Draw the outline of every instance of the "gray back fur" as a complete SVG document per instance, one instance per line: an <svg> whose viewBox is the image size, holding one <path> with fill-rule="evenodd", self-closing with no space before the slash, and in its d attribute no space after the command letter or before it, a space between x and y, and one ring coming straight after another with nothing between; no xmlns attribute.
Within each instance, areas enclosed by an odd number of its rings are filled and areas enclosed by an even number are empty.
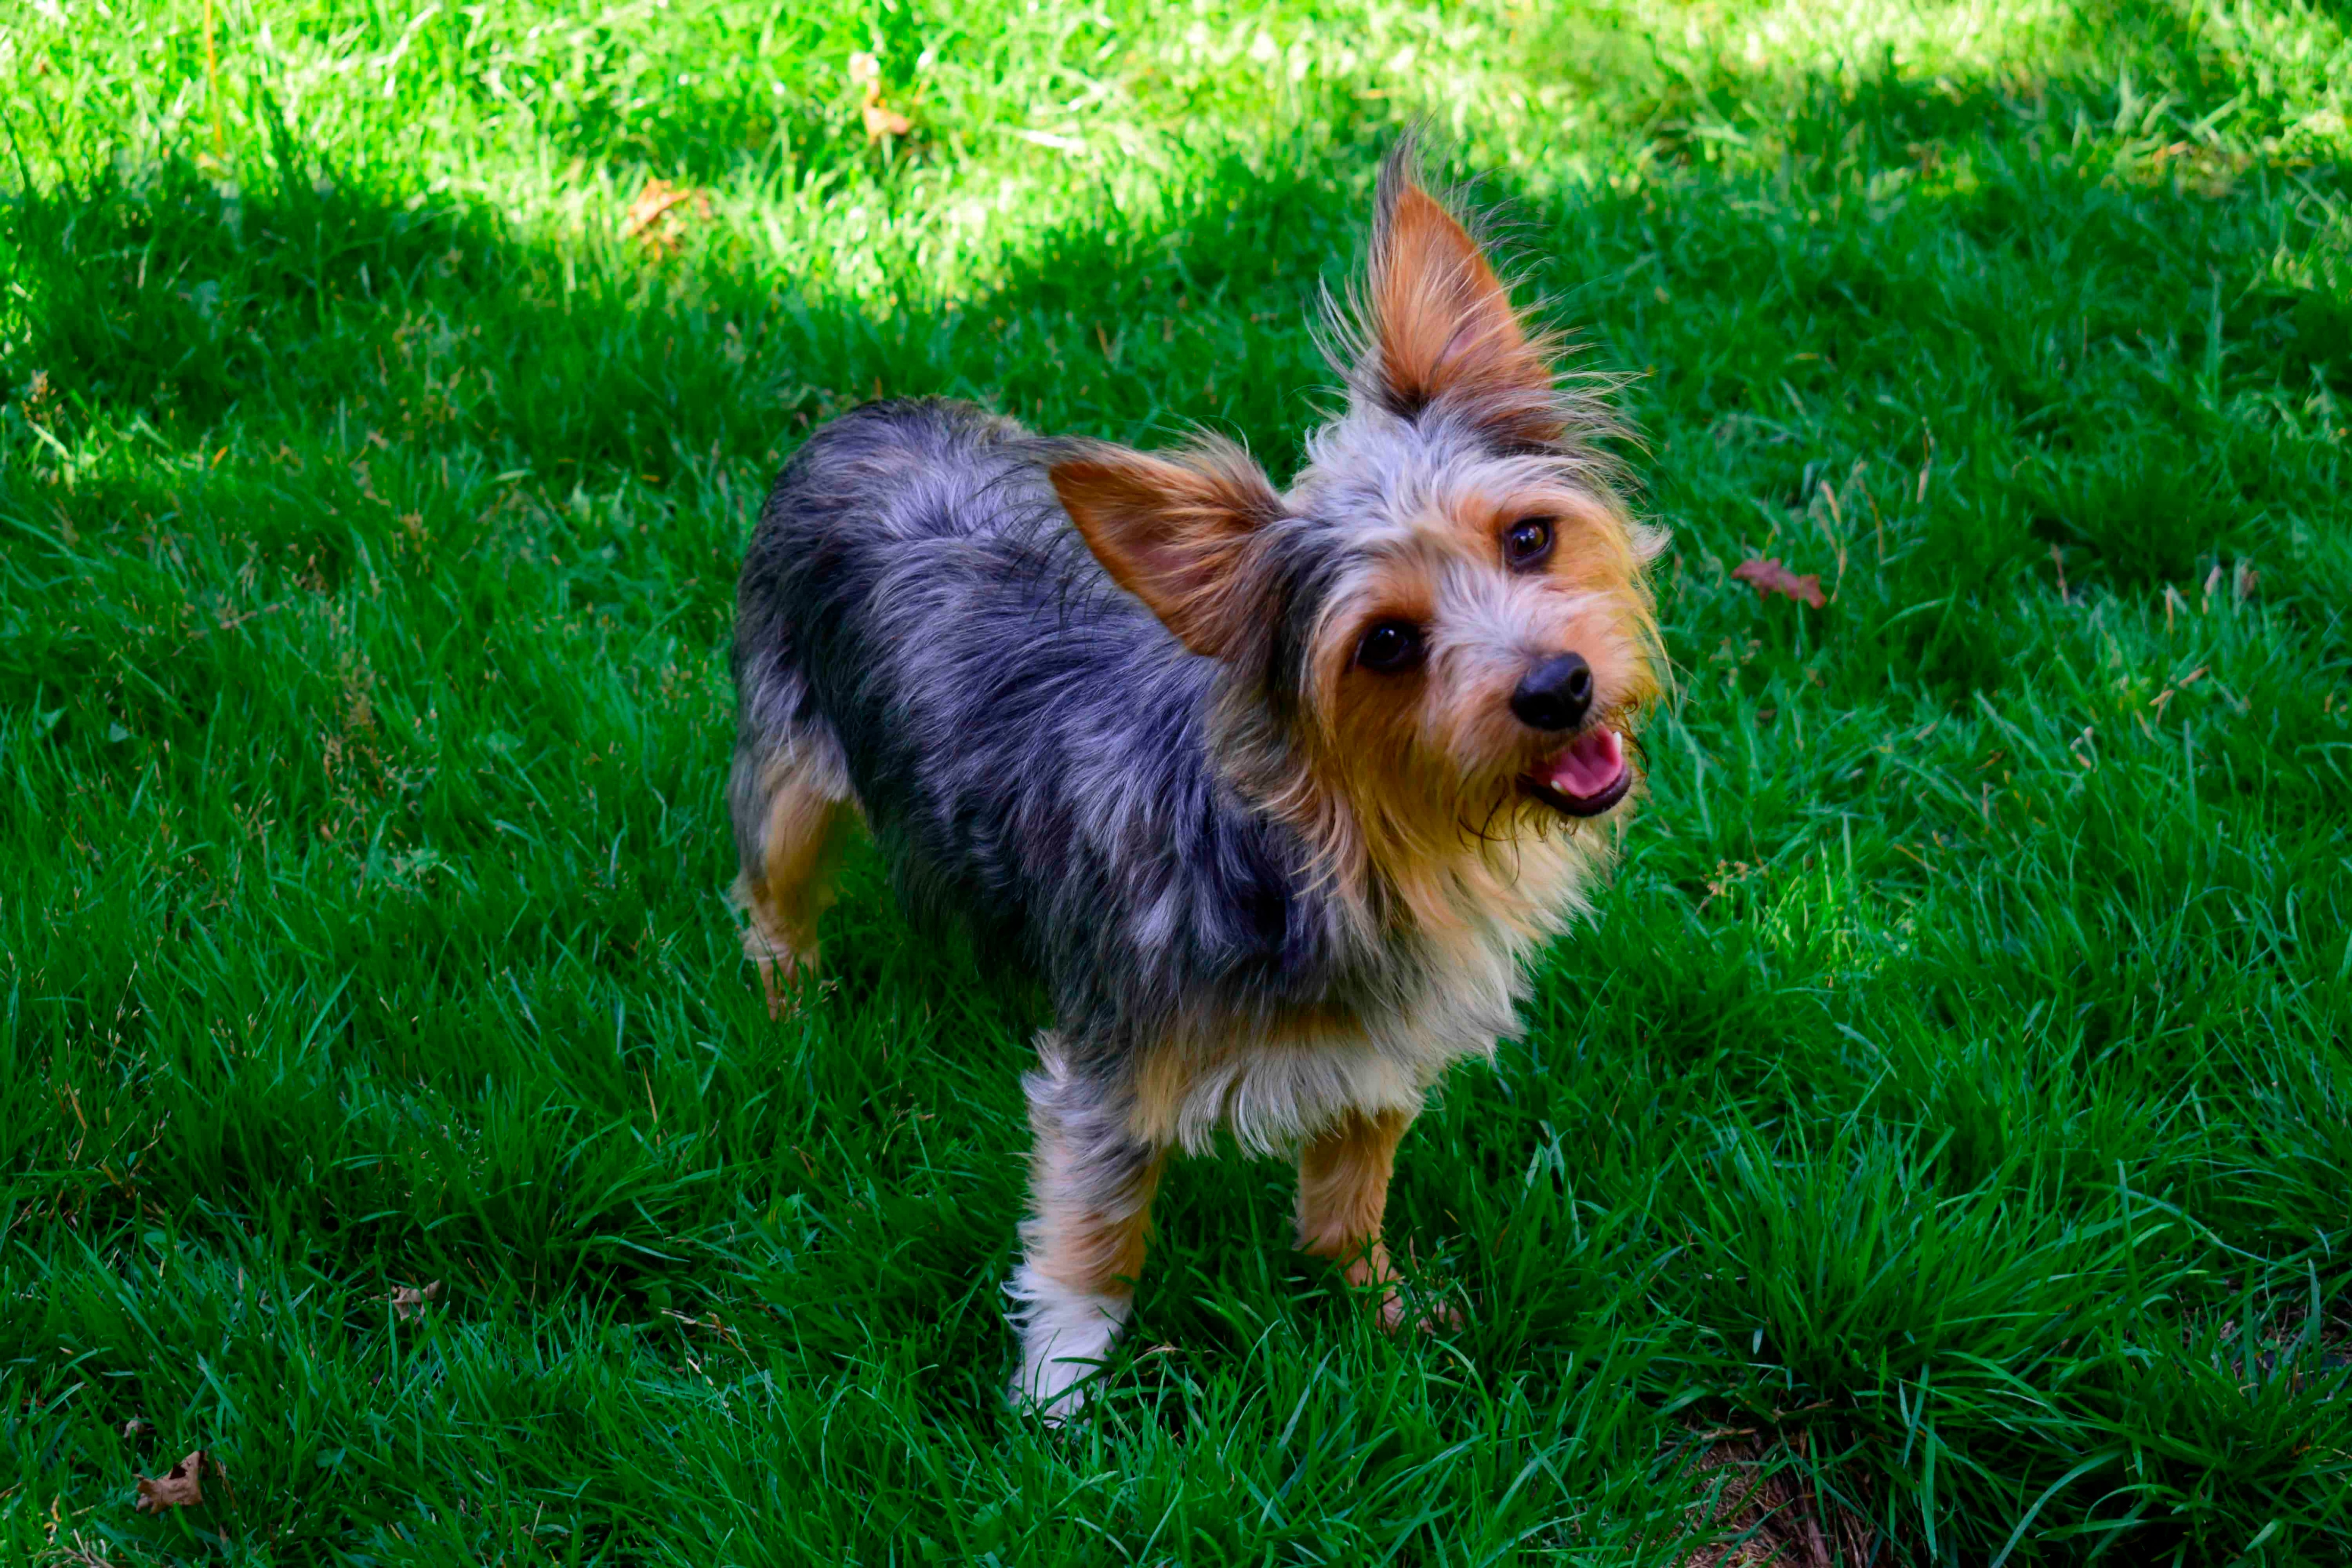
<svg viewBox="0 0 2352 1568"><path fill-rule="evenodd" d="M1023 960L1050 988L1074 1068L1103 1070L1182 1019L1261 1020L1286 1008L1391 996L1405 953L1369 940L1318 879L1297 836L1247 804L1212 759L1212 729L1235 675L1184 648L1139 602L1114 585L1078 537L1045 478L1056 448L964 404L900 401L866 405L822 428L793 458L769 495L740 578L735 661L744 751L755 758L798 747L843 770L913 912L961 917L985 946ZM1315 584L1329 575L1307 552L1289 554L1265 668L1241 675L1273 719L1284 706L1286 633L1313 624Z"/></svg>

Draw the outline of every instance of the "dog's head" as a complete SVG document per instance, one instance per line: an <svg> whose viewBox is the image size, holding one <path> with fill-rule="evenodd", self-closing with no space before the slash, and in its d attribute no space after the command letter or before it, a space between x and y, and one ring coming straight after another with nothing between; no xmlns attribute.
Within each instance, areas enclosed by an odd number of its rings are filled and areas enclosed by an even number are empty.
<svg viewBox="0 0 2352 1568"><path fill-rule="evenodd" d="M1593 440L1610 427L1592 398L1560 386L1554 339L1529 325L1465 225L1417 179L1408 151L1384 168L1342 416L1309 438L1307 466L1285 495L1238 447L1209 440L1164 458L1099 446L1075 450L1051 470L1056 492L1097 559L1190 647L1229 666L1231 707L1256 713L1250 779L1276 805L1324 824L1320 837L1351 839L1389 872L1613 811L1639 782L1633 723L1656 693L1655 639L1645 569L1664 541L1628 518Z"/></svg>

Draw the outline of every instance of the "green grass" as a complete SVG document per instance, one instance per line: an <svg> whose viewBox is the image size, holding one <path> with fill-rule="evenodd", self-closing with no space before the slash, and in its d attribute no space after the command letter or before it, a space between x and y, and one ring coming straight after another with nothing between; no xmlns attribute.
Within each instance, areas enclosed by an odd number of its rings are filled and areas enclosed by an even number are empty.
<svg viewBox="0 0 2352 1568"><path fill-rule="evenodd" d="M1681 1563L1705 1526L1703 1451L1732 1432L1897 1563L2340 1563L2352 1556L2352 22L2338 1L1549 5L588 3L415 8L355 0L121 0L12 7L0 25L0 1559L67 1563ZM730 584L757 497L809 427L876 393L972 395L1045 426L1152 442L1205 420L1287 468L1328 379L1306 327L1317 284L1345 279L1379 153L1414 118L1445 136L1599 371L1627 373L1644 510L1675 531L1661 600L1679 689L1648 737L1654 788L1596 922L1559 945L1497 1070L1461 1069L1406 1144L1391 1234L1469 1307L1448 1341L1383 1342L1286 1242L1286 1172L1234 1160L1179 1169L1100 1421L1055 1442L1000 1405L1031 1001L909 935L865 855L828 936L835 979L801 1017L768 1024L723 906ZM131 1482L202 1444L226 1467L200 1510L134 1515ZM617 234L648 175L705 189L657 249ZM915 135L869 148L845 64L868 48ZM1753 552L1822 575L1827 609L1762 601L1727 570ZM440 1303L398 1318L387 1293L437 1279Z"/></svg>

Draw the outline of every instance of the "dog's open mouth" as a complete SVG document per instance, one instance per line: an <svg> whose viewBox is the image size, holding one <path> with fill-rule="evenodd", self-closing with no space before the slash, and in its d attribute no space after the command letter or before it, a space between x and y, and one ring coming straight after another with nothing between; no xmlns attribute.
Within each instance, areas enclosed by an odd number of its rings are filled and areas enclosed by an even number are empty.
<svg viewBox="0 0 2352 1568"><path fill-rule="evenodd" d="M1540 763L1521 779L1528 793L1561 813L1577 816L1595 816L1620 802L1631 787L1633 774L1625 756L1623 740L1615 730L1599 725L1578 736L1567 748Z"/></svg>

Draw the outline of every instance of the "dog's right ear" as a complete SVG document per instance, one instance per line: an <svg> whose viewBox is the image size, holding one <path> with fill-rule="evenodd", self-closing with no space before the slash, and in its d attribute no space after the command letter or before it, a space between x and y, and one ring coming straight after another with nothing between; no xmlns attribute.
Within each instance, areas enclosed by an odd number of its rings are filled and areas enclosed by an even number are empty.
<svg viewBox="0 0 2352 1568"><path fill-rule="evenodd" d="M1401 417L1413 420L1433 405L1445 405L1507 447L1548 447L1560 439L1565 427L1557 400L1552 363L1559 343L1521 316L1478 241L1421 180L1416 148L1409 138L1391 153L1381 168L1363 308L1368 331L1350 381L1359 397L1373 401Z"/></svg>
<svg viewBox="0 0 2352 1568"><path fill-rule="evenodd" d="M1263 471L1238 445L1209 437L1168 458L1102 443L1073 444L1048 472L1054 489L1091 551L1118 584L1136 595L1193 652L1214 658L1228 657L1243 641L1252 610L1244 580L1249 544L1257 530L1281 514L1281 503Z"/></svg>

